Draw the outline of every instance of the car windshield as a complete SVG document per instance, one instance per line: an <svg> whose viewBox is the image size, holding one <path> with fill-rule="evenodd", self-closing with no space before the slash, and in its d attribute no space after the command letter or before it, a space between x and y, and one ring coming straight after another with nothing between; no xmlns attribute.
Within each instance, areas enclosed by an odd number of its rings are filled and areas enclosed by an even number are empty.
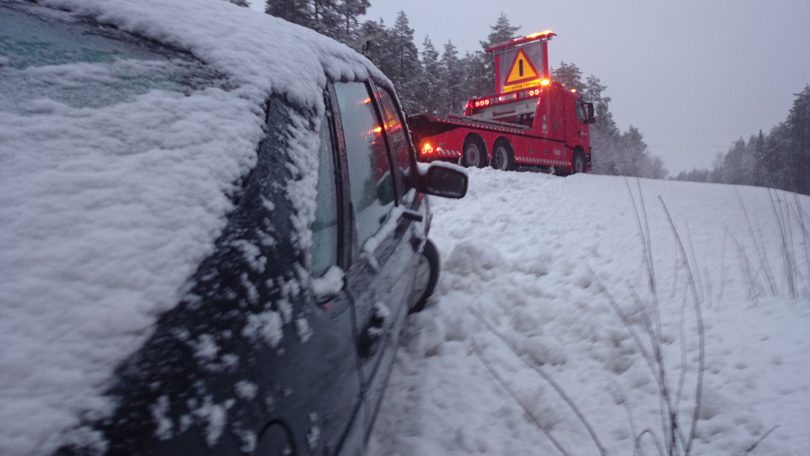
<svg viewBox="0 0 810 456"><path fill-rule="evenodd" d="M6 106L22 106L36 100L49 99L77 108L105 106L127 101L152 90L163 90L185 93L211 86L224 86L224 78L189 55L64 12L47 9L34 5L13 3L0 5L0 103Z"/></svg>

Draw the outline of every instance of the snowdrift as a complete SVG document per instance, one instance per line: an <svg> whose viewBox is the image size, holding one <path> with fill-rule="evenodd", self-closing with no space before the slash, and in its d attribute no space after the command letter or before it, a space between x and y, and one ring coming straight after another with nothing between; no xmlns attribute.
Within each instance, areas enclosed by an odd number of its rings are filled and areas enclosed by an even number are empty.
<svg viewBox="0 0 810 456"><path fill-rule="evenodd" d="M558 178L541 174L471 170L470 191L464 201L436 201L432 236L441 250L443 271L434 298L424 313L413 316L372 439L371 454L561 454L600 454L596 441L607 454L632 454L636 444L643 454L657 454L656 445L667 446L672 428L661 415L660 371L655 363L651 370L632 334L636 333L646 353L654 353L652 339L661 349L670 403L678 418L677 455L689 444L692 454L804 454L810 446L810 385L810 252L807 239L810 222L810 198L758 188L586 175ZM568 397L592 428L595 440L560 393Z"/></svg>

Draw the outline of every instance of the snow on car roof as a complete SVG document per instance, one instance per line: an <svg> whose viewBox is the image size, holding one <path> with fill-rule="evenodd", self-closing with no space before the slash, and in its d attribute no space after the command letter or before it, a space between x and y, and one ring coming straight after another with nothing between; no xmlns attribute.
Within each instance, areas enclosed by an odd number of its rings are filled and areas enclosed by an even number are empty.
<svg viewBox="0 0 810 456"><path fill-rule="evenodd" d="M330 39L284 21L218 0L45 0L38 4L56 7L186 51L227 78L225 86L214 80L188 93L167 87L136 91L119 100L107 100L102 93L95 102L73 103L72 95L86 78L108 81L121 74L172 71L183 61L159 62L125 58L105 63L58 63L15 69L13 55L0 57L0 81L39 81L42 85L3 87L0 96L0 344L0 454L48 454L63 442L62 432L79 424L81 412L108 413L111 405L101 396L116 364L142 344L160 313L176 305L199 262L211 252L232 204L227 195L255 163L257 146L263 136L264 113L262 107L270 94L279 94L299 106L323 112L322 93L326 80L372 76L388 85L388 80L362 56ZM287 186L300 217L313 218L316 170L304 169L300 180ZM317 158L317 135L300 130L297 150ZM309 219L297 221L296 227L308 226Z"/></svg>

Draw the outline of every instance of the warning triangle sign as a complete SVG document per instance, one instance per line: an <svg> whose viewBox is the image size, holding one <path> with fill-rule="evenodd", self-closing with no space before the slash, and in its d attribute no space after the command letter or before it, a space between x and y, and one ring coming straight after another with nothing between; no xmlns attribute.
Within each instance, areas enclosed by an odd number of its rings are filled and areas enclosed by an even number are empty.
<svg viewBox="0 0 810 456"><path fill-rule="evenodd" d="M518 52L506 79L505 84L507 85L517 83L528 80L539 78L537 71L522 48Z"/></svg>

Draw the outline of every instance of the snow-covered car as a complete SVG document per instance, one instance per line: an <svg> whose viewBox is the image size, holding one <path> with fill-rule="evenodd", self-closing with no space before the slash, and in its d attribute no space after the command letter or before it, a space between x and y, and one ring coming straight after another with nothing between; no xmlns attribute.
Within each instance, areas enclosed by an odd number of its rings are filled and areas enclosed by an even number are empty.
<svg viewBox="0 0 810 456"><path fill-rule="evenodd" d="M418 169L409 133L390 81L363 56L317 33L221 0L45 0L38 2L3 0L0 11L0 455L77 454L351 454L362 452L382 396L405 315L424 306L438 275L438 253L427 237L430 215L425 193L460 199L466 193L467 175L450 164Z"/></svg>

